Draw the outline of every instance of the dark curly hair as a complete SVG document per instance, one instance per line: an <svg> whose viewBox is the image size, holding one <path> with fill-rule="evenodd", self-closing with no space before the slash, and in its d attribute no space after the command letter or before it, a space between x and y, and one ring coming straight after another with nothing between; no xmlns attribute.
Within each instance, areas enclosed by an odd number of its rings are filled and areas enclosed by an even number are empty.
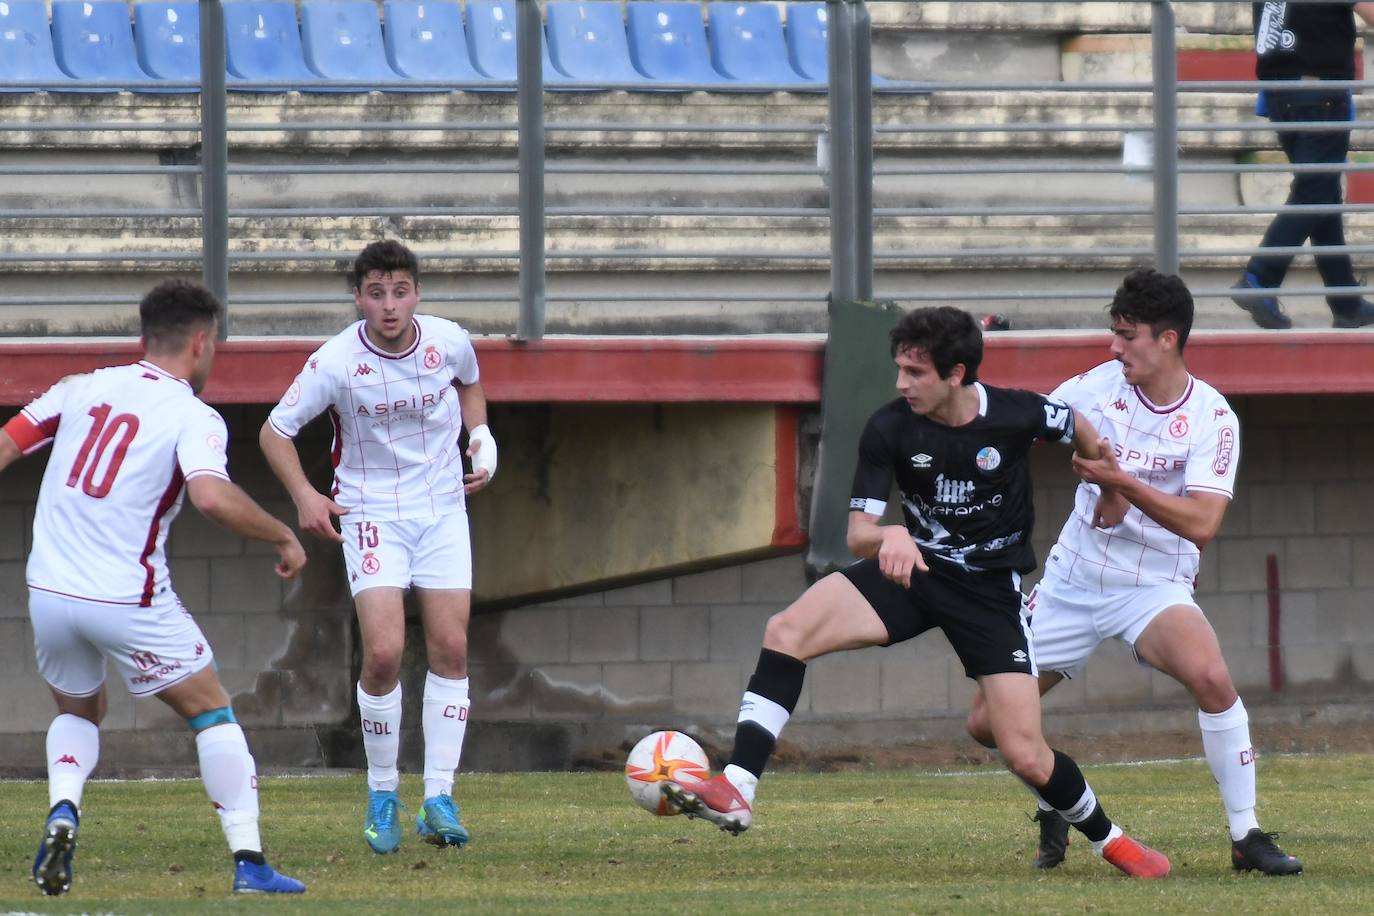
<svg viewBox="0 0 1374 916"><path fill-rule="evenodd" d="M1110 319L1149 325L1155 338L1168 329L1177 332L1180 353L1186 343L1193 323L1194 307L1192 295L1180 277L1165 274L1150 268L1139 268L1126 275L1109 308Z"/></svg>
<svg viewBox="0 0 1374 916"><path fill-rule="evenodd" d="M894 357L903 350L916 349L926 353L941 378L948 378L955 365L963 364L965 368L963 385L972 385L976 380L983 353L982 332L970 314L954 307L943 306L914 309L906 314L890 332L891 353Z"/></svg>
<svg viewBox="0 0 1374 916"><path fill-rule="evenodd" d="M142 299L139 306L140 332L150 352L172 352L183 346L191 333L202 328L212 327L223 320L224 308L211 291L200 284L188 280L175 278L162 281L152 288Z"/></svg>
<svg viewBox="0 0 1374 916"><path fill-rule="evenodd" d="M369 272L378 271L385 274L400 271L408 271L414 283L418 287L420 278L418 258L408 247L396 240L382 240L367 245L354 261L351 273L351 290L360 290L362 281Z"/></svg>

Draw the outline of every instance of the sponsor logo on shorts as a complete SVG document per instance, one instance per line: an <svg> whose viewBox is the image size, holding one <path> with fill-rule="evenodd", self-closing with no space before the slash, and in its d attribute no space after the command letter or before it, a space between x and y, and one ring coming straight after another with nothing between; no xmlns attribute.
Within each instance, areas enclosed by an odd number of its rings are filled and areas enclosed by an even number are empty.
<svg viewBox="0 0 1374 916"><path fill-rule="evenodd" d="M1029 659L1027 654L1024 650L1018 649L1012 652L1013 661L1019 664L1024 664Z"/></svg>
<svg viewBox="0 0 1374 916"><path fill-rule="evenodd" d="M161 665L162 663L158 656L149 651L143 650L136 650L130 653L130 657L136 666L143 671L148 671Z"/></svg>
<svg viewBox="0 0 1374 916"><path fill-rule="evenodd" d="M137 686L155 683L180 670L184 667L180 660L174 662L162 664L156 669L130 679L130 685Z"/></svg>

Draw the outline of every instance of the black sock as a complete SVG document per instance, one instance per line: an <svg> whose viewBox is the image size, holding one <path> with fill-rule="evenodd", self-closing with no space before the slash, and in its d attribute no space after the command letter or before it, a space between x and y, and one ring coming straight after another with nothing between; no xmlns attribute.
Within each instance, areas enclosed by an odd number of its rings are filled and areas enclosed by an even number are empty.
<svg viewBox="0 0 1374 916"><path fill-rule="evenodd" d="M747 692L767 699L786 710L789 715L795 708L803 686L806 667L804 662L782 653L763 647L754 673L747 686ZM737 726L734 748L727 765L737 765L757 777L762 775L776 743L777 736L762 724L744 718ZM742 708L742 715L748 714Z"/></svg>
<svg viewBox="0 0 1374 916"><path fill-rule="evenodd" d="M234 861L246 861L259 866L266 865L265 855L260 851L238 850L233 853Z"/></svg>
<svg viewBox="0 0 1374 916"><path fill-rule="evenodd" d="M1088 786L1077 764L1067 754L1054 750L1055 764L1049 779L1043 787L1035 787L1043 799L1058 811L1090 840L1101 841L1107 837L1113 825L1101 806L1093 797L1091 805L1087 811L1075 811L1088 794Z"/></svg>

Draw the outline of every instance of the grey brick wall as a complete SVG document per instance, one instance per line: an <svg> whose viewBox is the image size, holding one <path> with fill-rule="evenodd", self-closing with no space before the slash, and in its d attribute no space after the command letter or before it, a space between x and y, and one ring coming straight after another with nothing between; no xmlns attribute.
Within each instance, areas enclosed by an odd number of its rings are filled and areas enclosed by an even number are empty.
<svg viewBox="0 0 1374 916"><path fill-rule="evenodd" d="M738 699L754 666L765 622L808 586L799 555L759 560L479 615L472 623L473 733L466 761L469 767L556 766L656 727L688 728L723 739L732 732ZM1236 399L1244 430L1239 490L1220 537L1205 553L1197 598L1214 625L1247 707L1284 716L1321 698L1368 698L1374 665L1374 470L1368 461L1374 434L1363 427L1374 403L1370 397ZM271 572L270 552L228 536L187 508L171 536L175 586L204 628L261 761L269 765L353 764L359 760L352 707L355 654L351 607L336 551L313 544L311 577L284 587ZM845 654L814 661L787 737L811 744L958 736L973 688L939 633L900 646ZM0 477L0 695L6 697L0 766L37 765L52 705L34 669L22 569L43 458L30 458ZM1193 727L1194 706L1177 684L1134 663L1123 646L1102 647L1081 679L1061 685L1045 701L1051 729L1116 730ZM182 725L155 701L134 701L114 689L101 759L114 766L134 767L194 759ZM240 484L290 522L293 512L255 451L263 408L229 408L231 471ZM1064 451L1037 449L1037 552L1043 556L1070 506L1074 483ZM1282 586L1283 692L1270 693L1265 557L1278 556ZM410 715L403 752L414 758L422 655L412 637L406 685ZM323 430L314 430L304 454L324 456ZM166 733L168 740L147 742L148 732Z"/></svg>

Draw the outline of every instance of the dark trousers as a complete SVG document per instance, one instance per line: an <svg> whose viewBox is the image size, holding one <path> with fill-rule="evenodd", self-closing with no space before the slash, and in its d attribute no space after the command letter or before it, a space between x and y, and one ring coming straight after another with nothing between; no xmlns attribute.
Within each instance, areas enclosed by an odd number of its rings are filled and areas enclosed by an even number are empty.
<svg viewBox="0 0 1374 916"><path fill-rule="evenodd" d="M1351 114L1349 93L1342 88L1267 92L1268 115L1275 124L1317 121L1347 121ZM1310 238L1313 248L1345 245L1341 213L1280 213L1273 220L1262 238L1261 247L1299 247ZM1277 135L1288 159L1293 164L1345 163L1349 148L1349 131L1309 131L1280 129ZM1341 173L1295 173L1286 204L1338 204L1342 203ZM1349 254L1315 255L1316 265L1326 287L1358 287ZM1290 254L1254 255L1246 267L1264 287L1280 287L1294 256ZM1332 311L1341 315L1358 309L1359 295L1327 295Z"/></svg>

